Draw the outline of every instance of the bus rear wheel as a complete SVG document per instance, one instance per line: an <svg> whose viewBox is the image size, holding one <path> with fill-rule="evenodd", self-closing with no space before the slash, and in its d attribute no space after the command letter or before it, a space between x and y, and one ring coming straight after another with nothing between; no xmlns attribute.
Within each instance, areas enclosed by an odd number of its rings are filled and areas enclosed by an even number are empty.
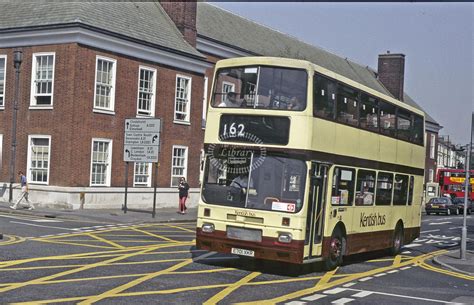
<svg viewBox="0 0 474 305"><path fill-rule="evenodd" d="M400 223L396 226L392 241L392 245L389 251L392 256L399 254L403 246L404 236L403 227Z"/></svg>
<svg viewBox="0 0 474 305"><path fill-rule="evenodd" d="M338 228L333 231L329 245L329 254L325 261L325 270L333 270L338 266L342 264L342 263L346 241L340 229Z"/></svg>

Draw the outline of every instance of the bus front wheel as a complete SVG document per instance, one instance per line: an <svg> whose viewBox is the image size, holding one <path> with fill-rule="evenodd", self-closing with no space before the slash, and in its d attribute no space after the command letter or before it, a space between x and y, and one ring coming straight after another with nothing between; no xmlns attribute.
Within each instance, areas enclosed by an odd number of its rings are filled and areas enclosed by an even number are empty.
<svg viewBox="0 0 474 305"><path fill-rule="evenodd" d="M346 244L346 240L339 228L336 228L333 233L329 245L329 254L325 261L325 266L326 270L333 270L338 266L342 264L343 257Z"/></svg>

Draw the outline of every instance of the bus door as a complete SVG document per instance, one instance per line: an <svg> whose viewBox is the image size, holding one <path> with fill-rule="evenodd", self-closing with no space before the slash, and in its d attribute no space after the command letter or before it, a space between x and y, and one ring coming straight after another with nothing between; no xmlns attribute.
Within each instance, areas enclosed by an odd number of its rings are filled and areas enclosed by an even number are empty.
<svg viewBox="0 0 474 305"><path fill-rule="evenodd" d="M308 209L306 225L305 244L305 259L311 259L321 255L321 246L323 235L323 219L326 193L327 179L330 165L317 162L312 162L310 174L310 184L308 204Z"/></svg>

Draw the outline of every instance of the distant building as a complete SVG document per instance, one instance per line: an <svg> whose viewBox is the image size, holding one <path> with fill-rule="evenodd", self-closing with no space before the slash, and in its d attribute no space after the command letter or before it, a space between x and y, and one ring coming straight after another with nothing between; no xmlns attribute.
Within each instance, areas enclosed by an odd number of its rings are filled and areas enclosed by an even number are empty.
<svg viewBox="0 0 474 305"><path fill-rule="evenodd" d="M176 180L182 176L186 177L195 192L199 184L207 101L209 96L214 63L220 59L253 55L288 57L308 60L382 93L392 96L421 109L403 90L404 70L404 54L380 54L378 71L339 56L206 3L186 2L17 2L2 3L2 17L0 21L0 166L0 197L8 198L9 165L11 160L13 100L14 86L13 51L22 48L23 62L21 67L17 138L16 170L26 170L34 202L61 204L76 207L119 207L123 200L123 187L125 183L125 165L123 161L124 119L129 118L162 118L163 126L157 180L159 206L176 206ZM127 182L131 185L129 203L141 207L150 206L154 171L150 163L132 164ZM427 146L426 181L435 173L437 152L437 133L442 127L427 114L426 118Z"/></svg>

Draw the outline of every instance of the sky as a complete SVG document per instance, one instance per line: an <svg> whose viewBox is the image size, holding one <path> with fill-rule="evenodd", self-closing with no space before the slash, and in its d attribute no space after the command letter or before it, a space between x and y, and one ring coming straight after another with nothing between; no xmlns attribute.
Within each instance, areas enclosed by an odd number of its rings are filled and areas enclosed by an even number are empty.
<svg viewBox="0 0 474 305"><path fill-rule="evenodd" d="M439 135L449 135L451 141L457 144L465 144L469 142L471 130L471 120L474 109L474 3L347 3L285 2L216 2L212 4L226 10L271 28L290 35L298 39L377 70L378 55L388 52L405 54L405 92L412 98L443 127Z"/></svg>

